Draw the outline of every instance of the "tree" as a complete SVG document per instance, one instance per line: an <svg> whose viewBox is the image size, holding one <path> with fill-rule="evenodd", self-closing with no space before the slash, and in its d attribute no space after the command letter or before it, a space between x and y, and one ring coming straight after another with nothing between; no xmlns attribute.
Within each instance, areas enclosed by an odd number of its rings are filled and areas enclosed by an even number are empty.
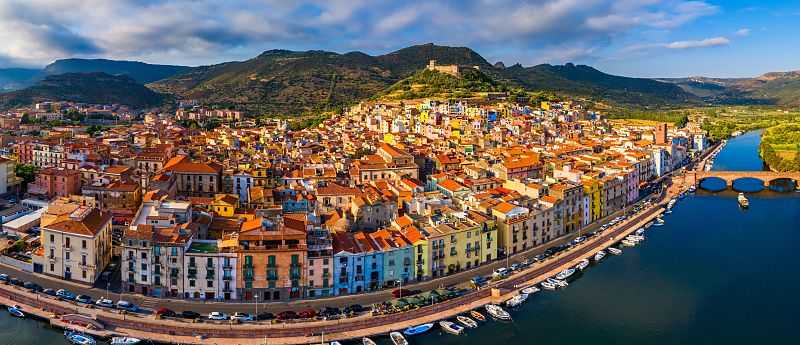
<svg viewBox="0 0 800 345"><path fill-rule="evenodd" d="M36 166L28 164L18 164L15 168L15 172L16 176L23 179L23 187L27 186L27 184L34 181L38 172L38 168Z"/></svg>
<svg viewBox="0 0 800 345"><path fill-rule="evenodd" d="M91 125L93 126L89 126L86 131L87 133L88 134L93 137L102 132L105 130L103 126L97 125Z"/></svg>

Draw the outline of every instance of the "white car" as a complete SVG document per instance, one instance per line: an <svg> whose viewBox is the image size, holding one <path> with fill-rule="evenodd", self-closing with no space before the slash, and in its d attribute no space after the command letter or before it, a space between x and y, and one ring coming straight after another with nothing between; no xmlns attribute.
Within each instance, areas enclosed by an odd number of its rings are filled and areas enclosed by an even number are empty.
<svg viewBox="0 0 800 345"><path fill-rule="evenodd" d="M246 313L236 312L230 316L230 320L235 321L233 320L244 321L253 321L254 317L251 315Z"/></svg>
<svg viewBox="0 0 800 345"><path fill-rule="evenodd" d="M223 320L228 320L228 315L224 313L220 312L213 312L209 314L207 318L210 320L222 321Z"/></svg>
<svg viewBox="0 0 800 345"><path fill-rule="evenodd" d="M104 298L99 298L95 303L96 306L98 306L110 308L114 308L114 303L112 300Z"/></svg>
<svg viewBox="0 0 800 345"><path fill-rule="evenodd" d="M493 276L496 277L504 277L510 273L510 271L508 268L502 267L504 268L499 268L494 271Z"/></svg>

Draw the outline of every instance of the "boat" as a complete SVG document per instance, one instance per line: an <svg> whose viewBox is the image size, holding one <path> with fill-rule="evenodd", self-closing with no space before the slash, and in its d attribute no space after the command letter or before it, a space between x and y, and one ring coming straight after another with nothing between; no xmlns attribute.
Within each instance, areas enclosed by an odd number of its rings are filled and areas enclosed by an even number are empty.
<svg viewBox="0 0 800 345"><path fill-rule="evenodd" d="M747 197L742 193L740 192L738 195L737 199L739 204L741 208L745 208L745 209L749 207L749 201Z"/></svg>
<svg viewBox="0 0 800 345"><path fill-rule="evenodd" d="M486 320L485 316L479 312L474 310L470 312L470 316L474 319L482 322Z"/></svg>
<svg viewBox="0 0 800 345"><path fill-rule="evenodd" d="M113 345L132 345L137 344L141 342L141 339L136 338L132 337L113 337L111 340L110 344Z"/></svg>
<svg viewBox="0 0 800 345"><path fill-rule="evenodd" d="M657 218L655 222L651 225L659 227L664 225L665 223L663 219L664 218Z"/></svg>
<svg viewBox="0 0 800 345"><path fill-rule="evenodd" d="M454 335L459 335L463 333L464 331L464 327L449 321L440 321L439 324L443 331L450 333Z"/></svg>
<svg viewBox="0 0 800 345"><path fill-rule="evenodd" d="M599 262L600 261L606 256L606 252L601 250L602 251L597 252L594 257L595 262Z"/></svg>
<svg viewBox="0 0 800 345"><path fill-rule="evenodd" d="M367 337L363 337L362 340L362 344L365 345L378 345L374 341Z"/></svg>
<svg viewBox="0 0 800 345"><path fill-rule="evenodd" d="M13 305L15 306L11 306L7 307L8 312L12 315L16 317L23 318L25 317L25 314L23 312L21 307L17 305Z"/></svg>
<svg viewBox="0 0 800 345"><path fill-rule="evenodd" d="M624 239L620 242L624 245L630 247L632 247L637 245L637 242L633 240L629 239Z"/></svg>
<svg viewBox="0 0 800 345"><path fill-rule="evenodd" d="M412 336L424 333L430 330L435 325L432 323L425 323L427 324L423 324L407 328L402 332L407 336Z"/></svg>
<svg viewBox="0 0 800 345"><path fill-rule="evenodd" d="M510 307L511 308L519 306L527 300L528 296L527 294L519 294L506 301L506 306Z"/></svg>
<svg viewBox="0 0 800 345"><path fill-rule="evenodd" d="M688 190L689 190L690 193L692 193L696 192L696 186L692 185L693 186L690 186Z"/></svg>
<svg viewBox="0 0 800 345"><path fill-rule="evenodd" d="M557 286L554 284L548 281L545 281L540 284L543 289L548 290L556 290Z"/></svg>
<svg viewBox="0 0 800 345"><path fill-rule="evenodd" d="M469 317L460 315L456 317L457 321L463 325L468 328L477 328L478 326L477 322Z"/></svg>
<svg viewBox="0 0 800 345"><path fill-rule="evenodd" d="M553 285L558 288L564 288L568 286L569 285L566 281L553 278L547 278L546 281L547 282Z"/></svg>
<svg viewBox="0 0 800 345"><path fill-rule="evenodd" d="M504 310L499 306L491 304L487 304L485 307L490 316L500 320L511 320L511 317L509 313Z"/></svg>
<svg viewBox="0 0 800 345"><path fill-rule="evenodd" d="M523 288L521 291L521 293L529 295L529 296L536 293L540 291L540 289L535 286L528 286L530 287Z"/></svg>
<svg viewBox="0 0 800 345"><path fill-rule="evenodd" d="M333 341L329 343L331 344L329 345L343 345L338 341Z"/></svg>
<svg viewBox="0 0 800 345"><path fill-rule="evenodd" d="M608 252L614 255L618 255L622 254L623 251L620 249L612 247L607 248Z"/></svg>
<svg viewBox="0 0 800 345"><path fill-rule="evenodd" d="M96 345L96 341L90 336L82 333L67 330L64 334L66 338L71 344L80 345ZM369 345L374 345L373 343Z"/></svg>
<svg viewBox="0 0 800 345"><path fill-rule="evenodd" d="M389 335L394 345L408 345L408 342L403 336L400 332L391 332Z"/></svg>
<svg viewBox="0 0 800 345"><path fill-rule="evenodd" d="M643 235L645 231L643 228L639 228L641 229L637 229L635 232L636 235Z"/></svg>
<svg viewBox="0 0 800 345"><path fill-rule="evenodd" d="M646 229L652 226L653 224L654 226L654 222L649 222L645 224L644 228Z"/></svg>
<svg viewBox="0 0 800 345"><path fill-rule="evenodd" d="M561 280L565 280L572 276L576 271L574 268L569 268L562 271L556 275L556 279Z"/></svg>
<svg viewBox="0 0 800 345"><path fill-rule="evenodd" d="M585 270L589 265L590 263L588 259L584 259L575 266L575 268L581 271Z"/></svg>

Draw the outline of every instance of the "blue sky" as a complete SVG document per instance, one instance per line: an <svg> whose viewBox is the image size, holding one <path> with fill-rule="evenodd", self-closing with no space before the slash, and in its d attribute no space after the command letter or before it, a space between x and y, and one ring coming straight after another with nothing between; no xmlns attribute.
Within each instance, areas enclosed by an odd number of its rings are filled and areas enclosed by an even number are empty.
<svg viewBox="0 0 800 345"><path fill-rule="evenodd" d="M411 45L432 42L436 44L471 47L491 62L502 61L507 65L520 63L526 66L542 63L562 64L568 62L588 64L612 74L648 77L674 77L696 75L727 77L755 76L767 72L800 69L800 1L572 0L430 0L422 2L375 0L82 0L0 0L0 67L40 67L56 59L71 57L126 59L169 64L200 65L247 59L269 49L360 51L375 55L385 53Z"/></svg>

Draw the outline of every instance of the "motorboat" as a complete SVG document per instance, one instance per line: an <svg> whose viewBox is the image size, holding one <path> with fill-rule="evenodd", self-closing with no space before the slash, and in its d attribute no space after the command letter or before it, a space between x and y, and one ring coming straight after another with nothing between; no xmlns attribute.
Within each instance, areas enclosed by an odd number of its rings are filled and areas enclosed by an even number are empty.
<svg viewBox="0 0 800 345"><path fill-rule="evenodd" d="M745 209L749 207L749 201L747 197L742 193L740 192L738 195L737 200L741 208L745 208Z"/></svg>
<svg viewBox="0 0 800 345"><path fill-rule="evenodd" d="M423 324L407 328L402 332L407 336L412 336L424 333L430 330L435 325L432 323L425 323L427 324Z"/></svg>
<svg viewBox="0 0 800 345"><path fill-rule="evenodd" d="M641 229L637 229L635 232L636 235L643 235L645 231L643 228L639 228Z"/></svg>
<svg viewBox="0 0 800 345"><path fill-rule="evenodd" d="M521 293L526 294L529 296L536 293L540 291L540 289L535 286L528 286L530 287L523 288L521 291Z"/></svg>
<svg viewBox="0 0 800 345"><path fill-rule="evenodd" d="M406 345L410 344L408 342L403 336L400 332L391 332L389 335L393 344L396 345Z"/></svg>
<svg viewBox="0 0 800 345"><path fill-rule="evenodd" d="M547 278L546 282L548 282L554 285L555 287L560 288L564 288L568 286L569 285L566 281L553 278Z"/></svg>
<svg viewBox="0 0 800 345"><path fill-rule="evenodd" d="M546 290L556 290L557 288L558 287L554 284L548 281L541 282L541 287Z"/></svg>
<svg viewBox="0 0 800 345"><path fill-rule="evenodd" d="M132 345L139 344L142 340L137 338L131 337L113 337L111 340L110 344L113 345Z"/></svg>
<svg viewBox="0 0 800 345"><path fill-rule="evenodd" d="M589 265L590 263L588 259L584 259L575 266L575 268L581 271L585 270Z"/></svg>
<svg viewBox="0 0 800 345"><path fill-rule="evenodd" d="M329 343L331 344L329 345L343 345L338 341L333 341Z"/></svg>
<svg viewBox="0 0 800 345"><path fill-rule="evenodd" d="M511 318L510 314L499 306L491 304L486 304L485 308L489 315L499 320L511 320Z"/></svg>
<svg viewBox="0 0 800 345"><path fill-rule="evenodd" d="M606 250L608 250L608 252L614 255L618 255L622 254L623 251L620 249L614 247L610 247Z"/></svg>
<svg viewBox="0 0 800 345"><path fill-rule="evenodd" d="M621 241L622 244L629 247L632 247L637 245L637 242L633 240L629 239L626 238Z"/></svg>
<svg viewBox="0 0 800 345"><path fill-rule="evenodd" d="M15 305L7 307L8 312L13 316L21 318L25 318L25 314L23 312L21 307L17 305Z"/></svg>
<svg viewBox="0 0 800 345"><path fill-rule="evenodd" d="M470 312L470 316L474 319L482 322L486 320L485 316L479 312L474 310Z"/></svg>
<svg viewBox="0 0 800 345"><path fill-rule="evenodd" d="M456 317L457 321L463 325L468 328L476 328L478 327L478 323L474 320L469 317L460 315Z"/></svg>
<svg viewBox="0 0 800 345"><path fill-rule="evenodd" d="M688 191L691 193L692 193L696 192L696 188L697 190L696 186L693 185L689 187Z"/></svg>
<svg viewBox="0 0 800 345"><path fill-rule="evenodd" d="M373 340L367 337L363 337L362 340L362 344L365 345L378 345Z"/></svg>
<svg viewBox="0 0 800 345"><path fill-rule="evenodd" d="M440 321L439 324L443 331L450 333L454 335L459 335L463 333L464 331L464 327L449 321Z"/></svg>
<svg viewBox="0 0 800 345"><path fill-rule="evenodd" d="M602 251L597 252L594 257L595 262L599 262L600 261L606 256L606 252L601 250Z"/></svg>
<svg viewBox="0 0 800 345"><path fill-rule="evenodd" d="M80 345L96 345L96 342L91 336L78 332L66 330L64 334L66 338L71 344ZM369 345L374 345L373 343Z"/></svg>
<svg viewBox="0 0 800 345"><path fill-rule="evenodd" d="M649 222L645 224L644 228L646 229L654 225L654 222Z"/></svg>
<svg viewBox="0 0 800 345"><path fill-rule="evenodd" d="M527 300L528 296L527 294L519 294L506 301L506 306L510 307L511 308L519 306Z"/></svg>
<svg viewBox="0 0 800 345"><path fill-rule="evenodd" d="M638 242L644 241L645 239L645 237L641 235L630 235L627 237Z"/></svg>
<svg viewBox="0 0 800 345"><path fill-rule="evenodd" d="M556 279L561 280L565 280L571 277L576 271L574 268L569 268L562 271L556 275Z"/></svg>

